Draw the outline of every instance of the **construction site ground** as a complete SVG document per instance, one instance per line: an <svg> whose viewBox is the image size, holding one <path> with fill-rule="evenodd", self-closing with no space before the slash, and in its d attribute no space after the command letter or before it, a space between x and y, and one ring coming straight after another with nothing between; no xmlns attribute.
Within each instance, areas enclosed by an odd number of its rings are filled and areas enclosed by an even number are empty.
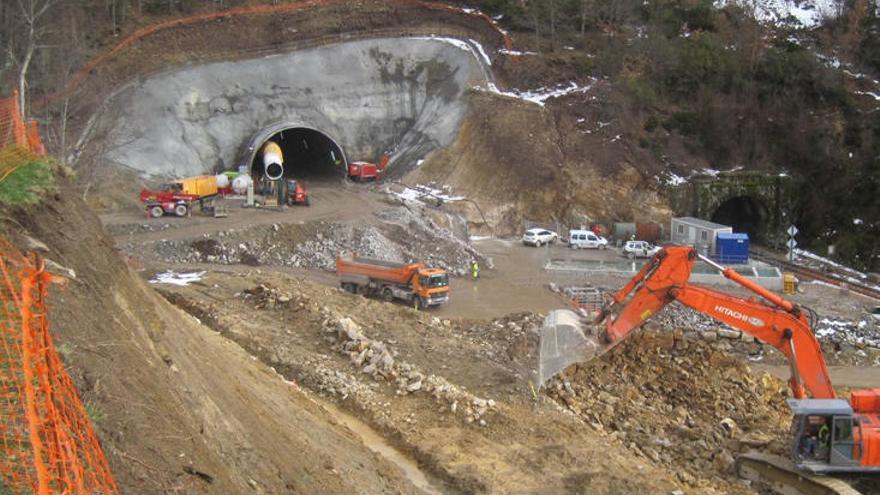
<svg viewBox="0 0 880 495"><path fill-rule="evenodd" d="M501 35L478 17L426 9L417 2L366 1L329 3L279 16L250 16L163 30L95 68L73 96L76 132L90 145L78 151L77 179L60 177L59 193L30 208L14 208L1 219L14 243L43 253L53 270L70 278L69 286L52 288L49 316L60 352L88 410L123 493L531 493L650 494L767 493L732 474L735 455L752 450L787 456L787 365L780 354L745 337L729 338L717 325L674 305L642 332L591 363L572 367L540 389L535 379L539 329L545 313L569 304L552 286L590 285L612 293L632 274L553 272L543 269L550 257L623 261L618 249L573 251L562 245L528 248L512 235L526 218L550 218L587 213L608 218L667 219L670 208L648 183L654 172L638 170L646 152L619 140L629 120L617 118L613 86L606 80L577 81L583 89L542 105L469 87L463 90L466 110L452 144L433 151L394 178L411 184L436 182L482 206L487 216L467 202L408 201L389 183L355 184L336 177L307 180L312 206L275 209L242 208L243 198L224 199L228 217L147 218L136 200L140 177L105 157L111 142L92 121L126 84L202 62L245 59L358 38L445 35L477 39L494 55L501 46ZM450 304L426 311L342 292L331 267L340 252L441 266L452 274ZM875 301L824 285L803 284L791 299L856 332L857 340L823 340L834 383L845 397L848 387L880 385L878 324L863 318ZM567 74L543 73L499 57L492 71L522 88L573 82ZM166 272L204 272L188 285L149 283ZM148 128L130 108L122 106L109 113ZM474 259L483 267L478 281L467 276ZM748 292L725 286L723 291L746 297Z"/></svg>
<svg viewBox="0 0 880 495"><path fill-rule="evenodd" d="M780 353L750 341L718 349L719 342L700 339L677 346L688 326L663 322L600 361L604 375L574 369L539 391L535 378L538 327L548 310L566 307L566 300L548 286L592 285L610 293L627 282L630 274L553 272L543 268L549 258L624 261L619 249L572 250L562 243L536 248L523 245L517 238L475 238L470 241L484 266L476 282L468 276L452 276L450 304L420 313L402 303L385 303L340 291L335 273L326 269L270 263L167 262L155 246L170 240L184 245L238 230L298 228L284 239L295 248L335 225L383 224L382 210L425 206L403 203L377 185L366 186L334 180L310 185L312 205L279 211L241 208L241 199L225 199L230 216L146 219L136 207L101 217L129 262L146 281L161 272L206 272L189 286L154 284L164 297L283 377L290 390L323 402L328 411L426 491L527 493L545 489L556 492L620 493L650 486L653 492L748 493L754 489L731 474L731 460L738 453L753 449L785 455L788 412L783 400L788 367ZM872 302L823 285L804 284L792 299L832 318L854 318ZM828 353L833 381L841 390L880 382L875 354L854 361L855 349ZM656 383L644 382L627 391L616 377L628 355L633 359L646 352ZM394 358L393 372L387 376L364 373L377 341ZM693 394L729 396L729 407L690 405L685 398ZM366 340L348 340L339 321L350 317ZM646 394L658 405L656 410L639 408ZM730 433L720 423L730 417L738 427ZM684 447L696 454L688 458L676 454ZM746 296L747 292L725 286L724 291ZM702 369L703 374L681 375L687 369ZM752 347L762 347L757 362ZM750 414L752 407L761 411L761 418Z"/></svg>

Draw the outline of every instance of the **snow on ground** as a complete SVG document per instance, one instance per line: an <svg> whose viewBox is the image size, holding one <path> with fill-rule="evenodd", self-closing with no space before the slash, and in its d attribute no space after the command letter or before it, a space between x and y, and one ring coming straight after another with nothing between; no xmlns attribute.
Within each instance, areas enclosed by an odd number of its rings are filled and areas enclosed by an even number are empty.
<svg viewBox="0 0 880 495"><path fill-rule="evenodd" d="M439 188L432 187L426 185L418 184L412 188L407 187L402 191L398 193L391 193L406 201L421 201L422 199L433 200L441 200L447 202L452 202L464 200L465 196L454 196L450 194L450 186L444 185Z"/></svg>
<svg viewBox="0 0 880 495"><path fill-rule="evenodd" d="M488 66L492 65L491 60L486 52L480 43L472 39L465 41L461 39L433 35L425 37L415 37L411 39L424 40L430 40L444 42L452 45L463 50L471 52L474 56L476 58L483 61Z"/></svg>
<svg viewBox="0 0 880 495"><path fill-rule="evenodd" d="M168 284L182 286L186 286L194 282L200 281L202 276L206 273L206 271L186 273L177 273L173 271L168 271L166 272L157 274L153 279L149 280L149 283L156 284Z"/></svg>
<svg viewBox="0 0 880 495"><path fill-rule="evenodd" d="M808 259L837 269L857 277L860 279L867 279L867 275L863 273L835 262L829 259L808 251L797 248L793 250L796 256Z"/></svg>
<svg viewBox="0 0 880 495"><path fill-rule="evenodd" d="M529 51L520 51L504 49L498 49L498 53L510 56L519 56L534 55L538 55L538 53Z"/></svg>
<svg viewBox="0 0 880 495"><path fill-rule="evenodd" d="M731 4L736 4L747 10L754 9L755 18L761 22L800 26L806 28L814 28L826 20L836 16L837 9L835 0L762 0L757 2L738 0L715 0L715 6L719 8Z"/></svg>
<svg viewBox="0 0 880 495"><path fill-rule="evenodd" d="M500 91L494 83L489 83L488 88L489 91L500 95L520 99L544 106L546 100L563 96L570 94L586 92L592 89L592 84L584 86L579 86L575 81L568 82L570 83L559 85L553 88L542 87L534 90L525 91L521 91L514 89L510 91ZM474 89L484 89L478 87Z"/></svg>

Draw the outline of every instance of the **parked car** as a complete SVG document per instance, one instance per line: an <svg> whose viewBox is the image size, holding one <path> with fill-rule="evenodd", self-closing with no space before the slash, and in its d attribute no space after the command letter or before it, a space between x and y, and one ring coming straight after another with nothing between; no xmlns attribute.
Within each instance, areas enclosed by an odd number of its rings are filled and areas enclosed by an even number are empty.
<svg viewBox="0 0 880 495"><path fill-rule="evenodd" d="M571 230L569 233L569 246L573 249L591 248L594 249L603 249L607 248L608 242L606 238L597 235L593 232L588 230Z"/></svg>
<svg viewBox="0 0 880 495"><path fill-rule="evenodd" d="M523 245L531 245L539 247L545 244L550 244L556 242L558 238L558 234L554 232L544 229L534 228L526 231L522 238Z"/></svg>
<svg viewBox="0 0 880 495"><path fill-rule="evenodd" d="M633 259L639 257L647 258L652 256L661 249L659 246L655 246L645 241L627 241L623 247L622 254L628 258Z"/></svg>

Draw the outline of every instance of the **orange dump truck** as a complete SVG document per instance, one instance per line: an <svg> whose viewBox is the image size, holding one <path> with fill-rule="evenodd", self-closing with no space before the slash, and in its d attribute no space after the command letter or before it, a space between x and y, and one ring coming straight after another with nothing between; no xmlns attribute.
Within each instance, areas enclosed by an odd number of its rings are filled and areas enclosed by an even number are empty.
<svg viewBox="0 0 880 495"><path fill-rule="evenodd" d="M449 284L448 275L443 269L425 268L424 263L413 263L405 264L365 258L348 258L338 257L336 263L337 274L340 280L340 286L349 292L382 297L386 301L390 302L396 299L404 300L420 308L445 304L449 298Z"/></svg>

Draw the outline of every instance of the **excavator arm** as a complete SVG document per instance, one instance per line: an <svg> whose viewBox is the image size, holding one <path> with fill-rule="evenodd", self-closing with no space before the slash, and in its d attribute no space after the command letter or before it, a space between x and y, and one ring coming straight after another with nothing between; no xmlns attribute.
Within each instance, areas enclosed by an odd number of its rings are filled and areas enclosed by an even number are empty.
<svg viewBox="0 0 880 495"><path fill-rule="evenodd" d="M628 284L614 295L612 302L600 312L597 323L607 320L605 336L610 346L619 342L674 300L736 328L781 351L788 359L792 369L792 376L789 383L796 398L805 398L808 391L814 398L835 398L823 355L806 316L797 306L747 279L733 270L718 265L705 258L699 257L721 271L723 275L764 298L767 302L733 296L688 282L697 255L692 247L667 247L656 254Z"/></svg>

